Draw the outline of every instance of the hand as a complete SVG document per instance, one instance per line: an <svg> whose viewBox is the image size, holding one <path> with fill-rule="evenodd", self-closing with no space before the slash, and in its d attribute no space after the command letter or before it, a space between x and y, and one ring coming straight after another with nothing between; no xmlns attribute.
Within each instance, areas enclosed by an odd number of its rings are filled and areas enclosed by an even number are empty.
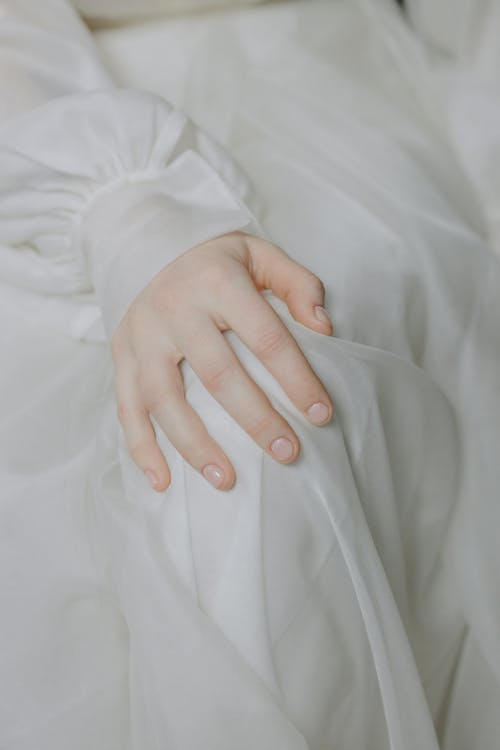
<svg viewBox="0 0 500 750"><path fill-rule="evenodd" d="M212 484L222 490L230 489L235 481L235 472L228 458L211 436L199 416L186 401L179 363L185 358L210 393L260 446L281 463L292 463L301 451L298 438L286 420L272 406L268 398L246 372L222 332L231 329L260 360L280 384L296 407L314 424L325 425L333 415L333 403L288 329L259 290L269 289L285 302L295 320L321 333L332 335L333 327L323 307L325 287L317 276L294 261L276 245L237 230L205 242L185 252L162 269L134 300L115 331L112 342L118 415L130 453L137 466L146 473L154 489L164 491L170 483L169 467L158 445L150 414L154 418L178 452Z"/></svg>

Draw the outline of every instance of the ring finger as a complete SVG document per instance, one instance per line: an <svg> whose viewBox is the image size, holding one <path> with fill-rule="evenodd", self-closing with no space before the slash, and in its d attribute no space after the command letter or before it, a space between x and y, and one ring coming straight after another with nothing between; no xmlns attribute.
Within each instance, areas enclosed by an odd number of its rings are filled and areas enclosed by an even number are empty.
<svg viewBox="0 0 500 750"><path fill-rule="evenodd" d="M228 490L234 485L235 473L230 461L217 443L209 434L202 420L186 400L182 375L177 364L172 358L145 351L141 353L141 361L148 363L147 368L141 374L141 394L145 406L176 450L217 489Z"/></svg>

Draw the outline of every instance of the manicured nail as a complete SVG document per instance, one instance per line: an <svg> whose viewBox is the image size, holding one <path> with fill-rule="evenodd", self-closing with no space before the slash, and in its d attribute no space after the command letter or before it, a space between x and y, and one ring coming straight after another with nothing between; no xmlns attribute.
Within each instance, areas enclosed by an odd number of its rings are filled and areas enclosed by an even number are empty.
<svg viewBox="0 0 500 750"><path fill-rule="evenodd" d="M323 306L317 305L314 309L315 315L318 320L323 323L326 323L333 326L332 322L326 310Z"/></svg>
<svg viewBox="0 0 500 750"><path fill-rule="evenodd" d="M317 425L324 423L328 418L330 414L330 410L326 404L322 402L314 402L307 410L307 414L312 422Z"/></svg>
<svg viewBox="0 0 500 750"><path fill-rule="evenodd" d="M144 473L147 477L153 489L155 489L158 485L158 479L155 473L151 470L148 469L144 471Z"/></svg>
<svg viewBox="0 0 500 750"><path fill-rule="evenodd" d="M279 437L272 442L270 446L270 450L278 460L283 461L290 459L294 452L294 448L292 442L287 438L283 437Z"/></svg>
<svg viewBox="0 0 500 750"><path fill-rule="evenodd" d="M218 466L214 464L208 464L203 468L202 473L209 483L216 488L219 488L223 482L224 478L224 473L222 469Z"/></svg>

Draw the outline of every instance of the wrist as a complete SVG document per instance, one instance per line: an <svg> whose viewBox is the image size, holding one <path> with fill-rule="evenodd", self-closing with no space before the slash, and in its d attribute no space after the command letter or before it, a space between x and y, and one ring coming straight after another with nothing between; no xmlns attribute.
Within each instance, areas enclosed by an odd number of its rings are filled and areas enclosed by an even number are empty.
<svg viewBox="0 0 500 750"><path fill-rule="evenodd" d="M76 243L94 287L101 307L106 334L109 339L131 302L161 269L185 251L207 240L231 231L244 229L255 234L263 234L260 226L245 204L233 194L215 169L196 153L188 149L164 170L132 174L99 191L89 202L79 218L76 228Z"/></svg>

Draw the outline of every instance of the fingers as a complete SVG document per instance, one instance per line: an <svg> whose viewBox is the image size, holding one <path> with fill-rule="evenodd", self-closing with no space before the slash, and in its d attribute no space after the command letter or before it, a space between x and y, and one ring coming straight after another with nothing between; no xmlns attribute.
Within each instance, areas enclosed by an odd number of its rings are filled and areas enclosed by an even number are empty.
<svg viewBox="0 0 500 750"><path fill-rule="evenodd" d="M233 350L215 324L206 318L201 318L193 329L181 334L183 351L187 360L206 388L223 407L260 446L274 458L283 463L290 463L298 456L300 445L297 436L283 417L274 408L265 394L249 376L240 363Z"/></svg>
<svg viewBox="0 0 500 750"><path fill-rule="evenodd" d="M222 302L221 312L224 318L237 335L260 360L281 385L293 403L315 425L325 425L333 416L333 405L328 393L314 371L290 332L279 316L259 292L249 283L247 293L239 295L238 301L232 298L230 292Z"/></svg>
<svg viewBox="0 0 500 750"><path fill-rule="evenodd" d="M281 299L286 303L294 319L312 329L327 335L332 335L334 331L333 325L325 308L325 289L321 280L313 273L303 266L295 262L280 248L271 242L252 236L248 235L247 242L252 258L252 277L257 289L270 289Z"/></svg>
<svg viewBox="0 0 500 750"><path fill-rule="evenodd" d="M140 388L143 401L148 412L152 415L171 443L187 462L203 475L208 482L219 490L229 490L235 482L235 473L230 461L217 443L210 435L200 417L186 401L182 376L178 366L174 359L164 354L160 354L155 350L147 350L147 342L139 354L140 360L149 364L141 371Z"/></svg>
<svg viewBox="0 0 500 750"><path fill-rule="evenodd" d="M155 432L139 391L136 365L131 357L120 359L115 366L115 388L117 400L117 414L123 429L127 447L132 458L136 464L145 474L153 488L157 491L164 491L170 483L170 471L165 458L157 443Z"/></svg>
<svg viewBox="0 0 500 750"><path fill-rule="evenodd" d="M311 271L293 261L280 247L246 234L236 249L228 242L228 247L194 249L178 268L171 264L141 293L139 302L128 311L113 339L118 409L128 448L136 464L149 478L154 489L164 491L170 483L169 467L156 439L152 417L179 453L214 486L224 490L233 487L235 474L229 459L208 432L200 417L186 401L182 376L177 363L184 357L210 393L256 442L263 449L280 462L292 463L300 452L299 440L291 427L245 370L220 329L232 328L282 386L294 405L315 424L326 424L334 414L331 399L286 326L258 290L268 288L285 302L296 320L321 333L331 335L333 327L324 309L325 286ZM174 304L164 305L164 298L173 287L176 291ZM204 269L217 268L216 276L199 273Z"/></svg>

